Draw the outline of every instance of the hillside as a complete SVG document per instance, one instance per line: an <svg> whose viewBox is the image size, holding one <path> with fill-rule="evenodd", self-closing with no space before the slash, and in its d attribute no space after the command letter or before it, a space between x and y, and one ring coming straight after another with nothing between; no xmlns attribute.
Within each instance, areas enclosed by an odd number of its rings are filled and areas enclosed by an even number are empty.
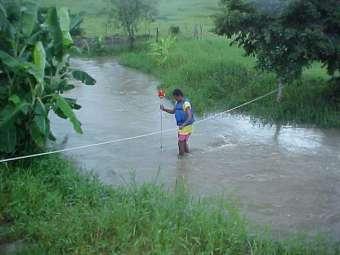
<svg viewBox="0 0 340 255"><path fill-rule="evenodd" d="M140 34L150 30L154 31L157 26L160 28L161 32L167 31L170 25L180 26L182 31L186 33L191 33L193 30L195 25L204 25L204 31L210 30L212 22L211 15L213 15L217 8L218 4L218 0L171 0L173 1L159 0L159 12L157 20L149 27L142 25L140 28ZM66 6L70 8L71 12L76 13L84 12L85 20L83 26L88 36L99 36L106 35L106 25L110 12L111 5L109 0L96 0L98 1L84 0L73 1L65 0L39 0L42 5L47 6L55 5L58 6ZM112 28L111 33L116 33L120 31L116 28Z"/></svg>

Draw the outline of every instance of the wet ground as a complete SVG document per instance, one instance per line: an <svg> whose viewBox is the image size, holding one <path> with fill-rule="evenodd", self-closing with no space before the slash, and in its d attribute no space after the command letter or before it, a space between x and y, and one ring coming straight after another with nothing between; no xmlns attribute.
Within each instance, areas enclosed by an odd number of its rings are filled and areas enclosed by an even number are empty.
<svg viewBox="0 0 340 255"><path fill-rule="evenodd" d="M204 195L223 194L236 197L240 201L242 210L248 218L257 223L271 225L279 235L292 231L306 231L310 233L320 232L329 234L332 238L340 240L340 130L331 130L285 127L266 127L255 125L246 116L228 115L224 117L197 124L191 141L192 155L180 160L177 157L176 132L169 132L164 137L165 150L160 153L160 136L156 136L69 153L86 171L90 170L97 174L103 182L110 184L122 184L134 176L138 183L156 181L172 188L178 178L183 179L193 194ZM83 125L84 135L76 135L67 121L58 119L54 120L54 131L60 142L64 141L66 147L85 145L118 138L129 137L160 130L159 100L156 95L157 81L151 77L121 66L113 60L75 60L74 65L88 72L98 80L95 87L79 86L72 93L84 107L77 114ZM175 128L174 116L165 116L164 124L165 128Z"/></svg>

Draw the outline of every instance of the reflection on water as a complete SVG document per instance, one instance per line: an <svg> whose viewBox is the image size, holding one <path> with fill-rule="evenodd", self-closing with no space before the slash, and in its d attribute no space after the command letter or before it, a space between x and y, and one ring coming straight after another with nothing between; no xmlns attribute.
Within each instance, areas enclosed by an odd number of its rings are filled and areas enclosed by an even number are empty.
<svg viewBox="0 0 340 255"><path fill-rule="evenodd" d="M340 130L331 130L296 128L284 126L273 127L253 125L249 117L233 115L227 115L222 118L207 121L197 125L191 142L192 154L179 161L177 155L176 133L167 133L164 137L165 151L160 153L159 135L152 137L94 148L69 154L85 169L93 170L106 184L120 184L129 179L133 171L137 182L154 181L156 177L159 182L171 187L180 179L186 183L192 193L202 195L209 195L223 192L227 194L232 192L238 197L247 216L259 223L271 224L277 231L305 230L313 232L325 231L340 240ZM90 144L107 140L134 136L159 130L160 126L159 111L159 101L155 92L157 81L148 76L121 66L114 61L104 60L75 60L74 65L87 71L97 79L97 85L93 87L78 86L72 93L84 107L77 114L83 124L84 135L76 135L66 121L54 118L54 132L61 143L63 139L66 147ZM166 115L164 125L166 129L175 127L173 116Z"/></svg>

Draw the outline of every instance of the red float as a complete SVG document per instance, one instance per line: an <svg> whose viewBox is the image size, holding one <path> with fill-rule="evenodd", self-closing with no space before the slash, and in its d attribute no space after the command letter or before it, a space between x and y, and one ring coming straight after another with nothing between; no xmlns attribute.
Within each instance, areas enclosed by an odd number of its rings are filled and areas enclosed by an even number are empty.
<svg viewBox="0 0 340 255"><path fill-rule="evenodd" d="M158 92L158 95L160 99L166 98L165 97L166 95L164 90L162 89L161 88Z"/></svg>

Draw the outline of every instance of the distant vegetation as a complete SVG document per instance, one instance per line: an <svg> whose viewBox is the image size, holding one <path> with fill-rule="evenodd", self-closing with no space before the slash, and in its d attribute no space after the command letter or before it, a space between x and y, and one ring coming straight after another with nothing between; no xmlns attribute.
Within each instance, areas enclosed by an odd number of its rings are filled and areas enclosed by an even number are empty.
<svg viewBox="0 0 340 255"><path fill-rule="evenodd" d="M281 70L285 77L281 79L283 85L288 85L283 93L279 93L278 97L282 99L280 104L275 103L273 97L243 109L245 111L260 119L265 123L283 123L315 125L325 127L340 127L340 93L338 71L334 73L333 79L317 60L322 60L323 58L310 57L305 64L303 57L303 41L308 44L308 40L301 39L299 46L294 43L295 51L289 54L292 59L288 69L285 63L290 63L284 55L275 53L275 40L268 43L267 53L274 52L272 62L281 62L281 66L277 65L275 69L267 60L262 62L263 71L256 68L256 59L252 57L244 57L245 54L251 55L257 52L248 52L239 49L236 45L230 46L231 40L216 36L212 32L215 28L213 22L217 14L220 13L220 20L223 24L223 13L227 13L227 3L233 3L237 6L237 1L223 1L224 5L218 6L219 1L209 1L205 0L193 1L170 1L160 0L158 14L153 22L139 23L137 36L148 35L142 40L138 40L133 51L126 49L122 40L109 40L104 37L111 35L125 35L117 26L112 26L112 31L103 31L104 26L98 27L101 21L106 25L108 15L106 10L109 3L104 1L99 1L91 10L86 12L83 27L87 35L98 35L97 31L102 31L90 50L90 55L117 55L123 64L149 72L157 76L161 79L163 87L170 90L178 86L184 89L193 102L197 112L201 113L223 109L238 104L276 88L278 80L275 76L275 70ZM157 26L159 30L159 36L165 38L171 35L177 38L172 48L167 49L166 57L167 63L159 64L160 58L155 58L155 47L161 52L165 41L160 39L159 46L155 46ZM71 11L82 11L91 4L84 0L82 5L75 3L71 4ZM96 27L91 26L90 21L94 16L99 18ZM260 8L274 10L277 2L273 1L270 9L267 5ZM244 25L244 29L251 29L251 25L257 25L250 19L250 26ZM231 35L238 30L235 26L234 30L229 29ZM255 33L256 36L266 38L263 34ZM266 60L257 55L257 60ZM313 17L310 22L317 22ZM57 4L63 4L62 0Z"/></svg>
<svg viewBox="0 0 340 255"><path fill-rule="evenodd" d="M159 0L153 2L158 2L157 7L158 12L154 22L150 23L148 22L140 24L138 34L148 34L149 32L153 35L155 35L157 26L158 27L162 35L167 35L170 26L179 26L184 34L192 34L196 25L203 24L205 33L213 28L213 20L212 16L218 8L218 0ZM99 0L95 1L89 0L79 0L75 1L65 0L38 0L42 5L46 6L57 5L58 7L67 6L74 13L84 13L84 22L82 26L84 28L86 36L92 37L109 36L117 34L122 34L124 31L117 26L114 21L115 19L112 9L112 0Z"/></svg>
<svg viewBox="0 0 340 255"><path fill-rule="evenodd" d="M130 48L133 48L136 39L136 35L140 27L140 24L144 22L146 23L151 22L156 18L157 12L157 1L153 0L111 0L112 5L111 8L112 13L108 15L115 21L118 26L118 28L122 28L127 34L129 40Z"/></svg>

